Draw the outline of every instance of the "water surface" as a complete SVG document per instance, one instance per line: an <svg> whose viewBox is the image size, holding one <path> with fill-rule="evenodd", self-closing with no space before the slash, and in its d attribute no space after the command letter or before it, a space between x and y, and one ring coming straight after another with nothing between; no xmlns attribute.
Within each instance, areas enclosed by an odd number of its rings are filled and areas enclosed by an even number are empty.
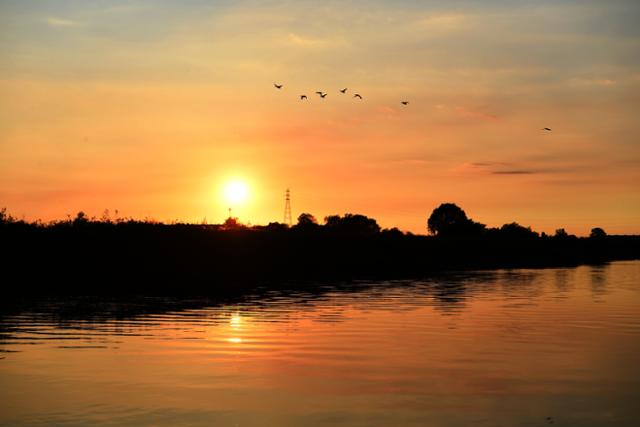
<svg viewBox="0 0 640 427"><path fill-rule="evenodd" d="M442 275L425 281L366 283L347 286L324 286L313 292L306 290L261 291L242 298L219 300L197 298L174 300L153 298L129 300L53 299L19 307L5 308L0 321L0 425L13 426L228 426L542 426L631 426L640 423L640 260L599 266L537 270L511 270Z"/></svg>

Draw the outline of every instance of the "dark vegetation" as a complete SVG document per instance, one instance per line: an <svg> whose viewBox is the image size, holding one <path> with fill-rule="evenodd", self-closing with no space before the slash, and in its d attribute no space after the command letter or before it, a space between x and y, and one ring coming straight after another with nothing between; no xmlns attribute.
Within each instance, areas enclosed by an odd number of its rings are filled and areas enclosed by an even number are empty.
<svg viewBox="0 0 640 427"><path fill-rule="evenodd" d="M81 212L74 218L45 224L40 222L30 223L12 218L4 209L0 213L0 255L3 279L2 293L39 294L79 293L86 294L175 294L195 292L212 293L236 292L247 287L323 281L346 281L356 279L421 278L439 271L495 268L564 266L640 258L640 236L610 236L600 228L594 228L589 237L576 237L559 228L554 235L539 234L516 223L506 224L499 228L489 228L468 218L463 210L447 202L435 209L426 223L431 235L404 233L395 228L382 230L374 219L353 214L327 216L322 225L310 214L300 214L297 224L290 228L280 223L249 227L232 218L220 225L175 223L171 224L129 219L89 218Z"/></svg>

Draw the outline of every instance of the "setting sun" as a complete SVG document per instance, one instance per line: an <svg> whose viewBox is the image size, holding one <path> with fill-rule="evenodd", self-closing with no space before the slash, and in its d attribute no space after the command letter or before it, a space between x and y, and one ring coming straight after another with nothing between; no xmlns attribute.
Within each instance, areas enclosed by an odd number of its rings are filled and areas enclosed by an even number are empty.
<svg viewBox="0 0 640 427"><path fill-rule="evenodd" d="M248 186L245 182L237 180L227 182L224 186L223 192L225 201L230 204L234 205L238 205L244 203L247 199L249 194L249 190Z"/></svg>

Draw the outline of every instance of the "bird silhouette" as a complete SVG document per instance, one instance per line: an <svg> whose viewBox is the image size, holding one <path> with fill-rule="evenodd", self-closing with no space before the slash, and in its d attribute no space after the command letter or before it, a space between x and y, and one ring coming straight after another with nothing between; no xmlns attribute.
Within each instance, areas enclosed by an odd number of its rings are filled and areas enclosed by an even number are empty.
<svg viewBox="0 0 640 427"><path fill-rule="evenodd" d="M541 130L547 131L551 131L553 130L547 127L543 128Z"/></svg>
<svg viewBox="0 0 640 427"><path fill-rule="evenodd" d="M341 89L340 92L344 94L346 93L347 89L348 88L343 88L345 89Z"/></svg>
<svg viewBox="0 0 640 427"><path fill-rule="evenodd" d="M274 87L278 89L280 89L284 86L282 84L278 84L274 83Z"/></svg>
<svg viewBox="0 0 640 427"><path fill-rule="evenodd" d="M352 97L356 98L357 96L357 98L362 99L362 96L359 94L357 93Z"/></svg>
<svg viewBox="0 0 640 427"><path fill-rule="evenodd" d="M410 103L407 101L401 101L401 104L406 106L407 105Z"/></svg>
<svg viewBox="0 0 640 427"><path fill-rule="evenodd" d="M316 91L315 93L319 95L322 95L324 93L321 91Z"/></svg>
<svg viewBox="0 0 640 427"><path fill-rule="evenodd" d="M306 100L307 98L307 96L305 95L300 95L300 100Z"/></svg>
<svg viewBox="0 0 640 427"><path fill-rule="evenodd" d="M327 95L327 93L321 93L320 96L321 98L325 98Z"/></svg>

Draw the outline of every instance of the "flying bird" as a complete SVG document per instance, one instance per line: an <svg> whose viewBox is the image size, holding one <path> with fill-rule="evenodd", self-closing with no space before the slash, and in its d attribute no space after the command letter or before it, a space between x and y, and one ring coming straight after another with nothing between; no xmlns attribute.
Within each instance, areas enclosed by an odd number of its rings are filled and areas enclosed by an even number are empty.
<svg viewBox="0 0 640 427"><path fill-rule="evenodd" d="M347 89L348 88L343 88L345 89L341 89L340 92L344 94L346 93Z"/></svg>
<svg viewBox="0 0 640 427"><path fill-rule="evenodd" d="M357 93L352 97L356 98L357 96L357 98L362 99L362 96L359 94Z"/></svg>
<svg viewBox="0 0 640 427"><path fill-rule="evenodd" d="M327 95L327 93L321 93L320 96L321 98L325 98Z"/></svg>
<svg viewBox="0 0 640 427"><path fill-rule="evenodd" d="M305 95L300 95L300 100L306 100L307 98L307 96Z"/></svg>
<svg viewBox="0 0 640 427"><path fill-rule="evenodd" d="M316 91L315 93L319 95L322 95L323 92L321 91Z"/></svg>
<svg viewBox="0 0 640 427"><path fill-rule="evenodd" d="M274 83L274 87L278 89L280 89L284 86L282 84L278 84Z"/></svg>
<svg viewBox="0 0 640 427"><path fill-rule="evenodd" d="M410 103L407 101L401 101L401 104L406 106L407 105Z"/></svg>
<svg viewBox="0 0 640 427"><path fill-rule="evenodd" d="M547 131L551 131L553 130L547 127L542 128L541 130Z"/></svg>

